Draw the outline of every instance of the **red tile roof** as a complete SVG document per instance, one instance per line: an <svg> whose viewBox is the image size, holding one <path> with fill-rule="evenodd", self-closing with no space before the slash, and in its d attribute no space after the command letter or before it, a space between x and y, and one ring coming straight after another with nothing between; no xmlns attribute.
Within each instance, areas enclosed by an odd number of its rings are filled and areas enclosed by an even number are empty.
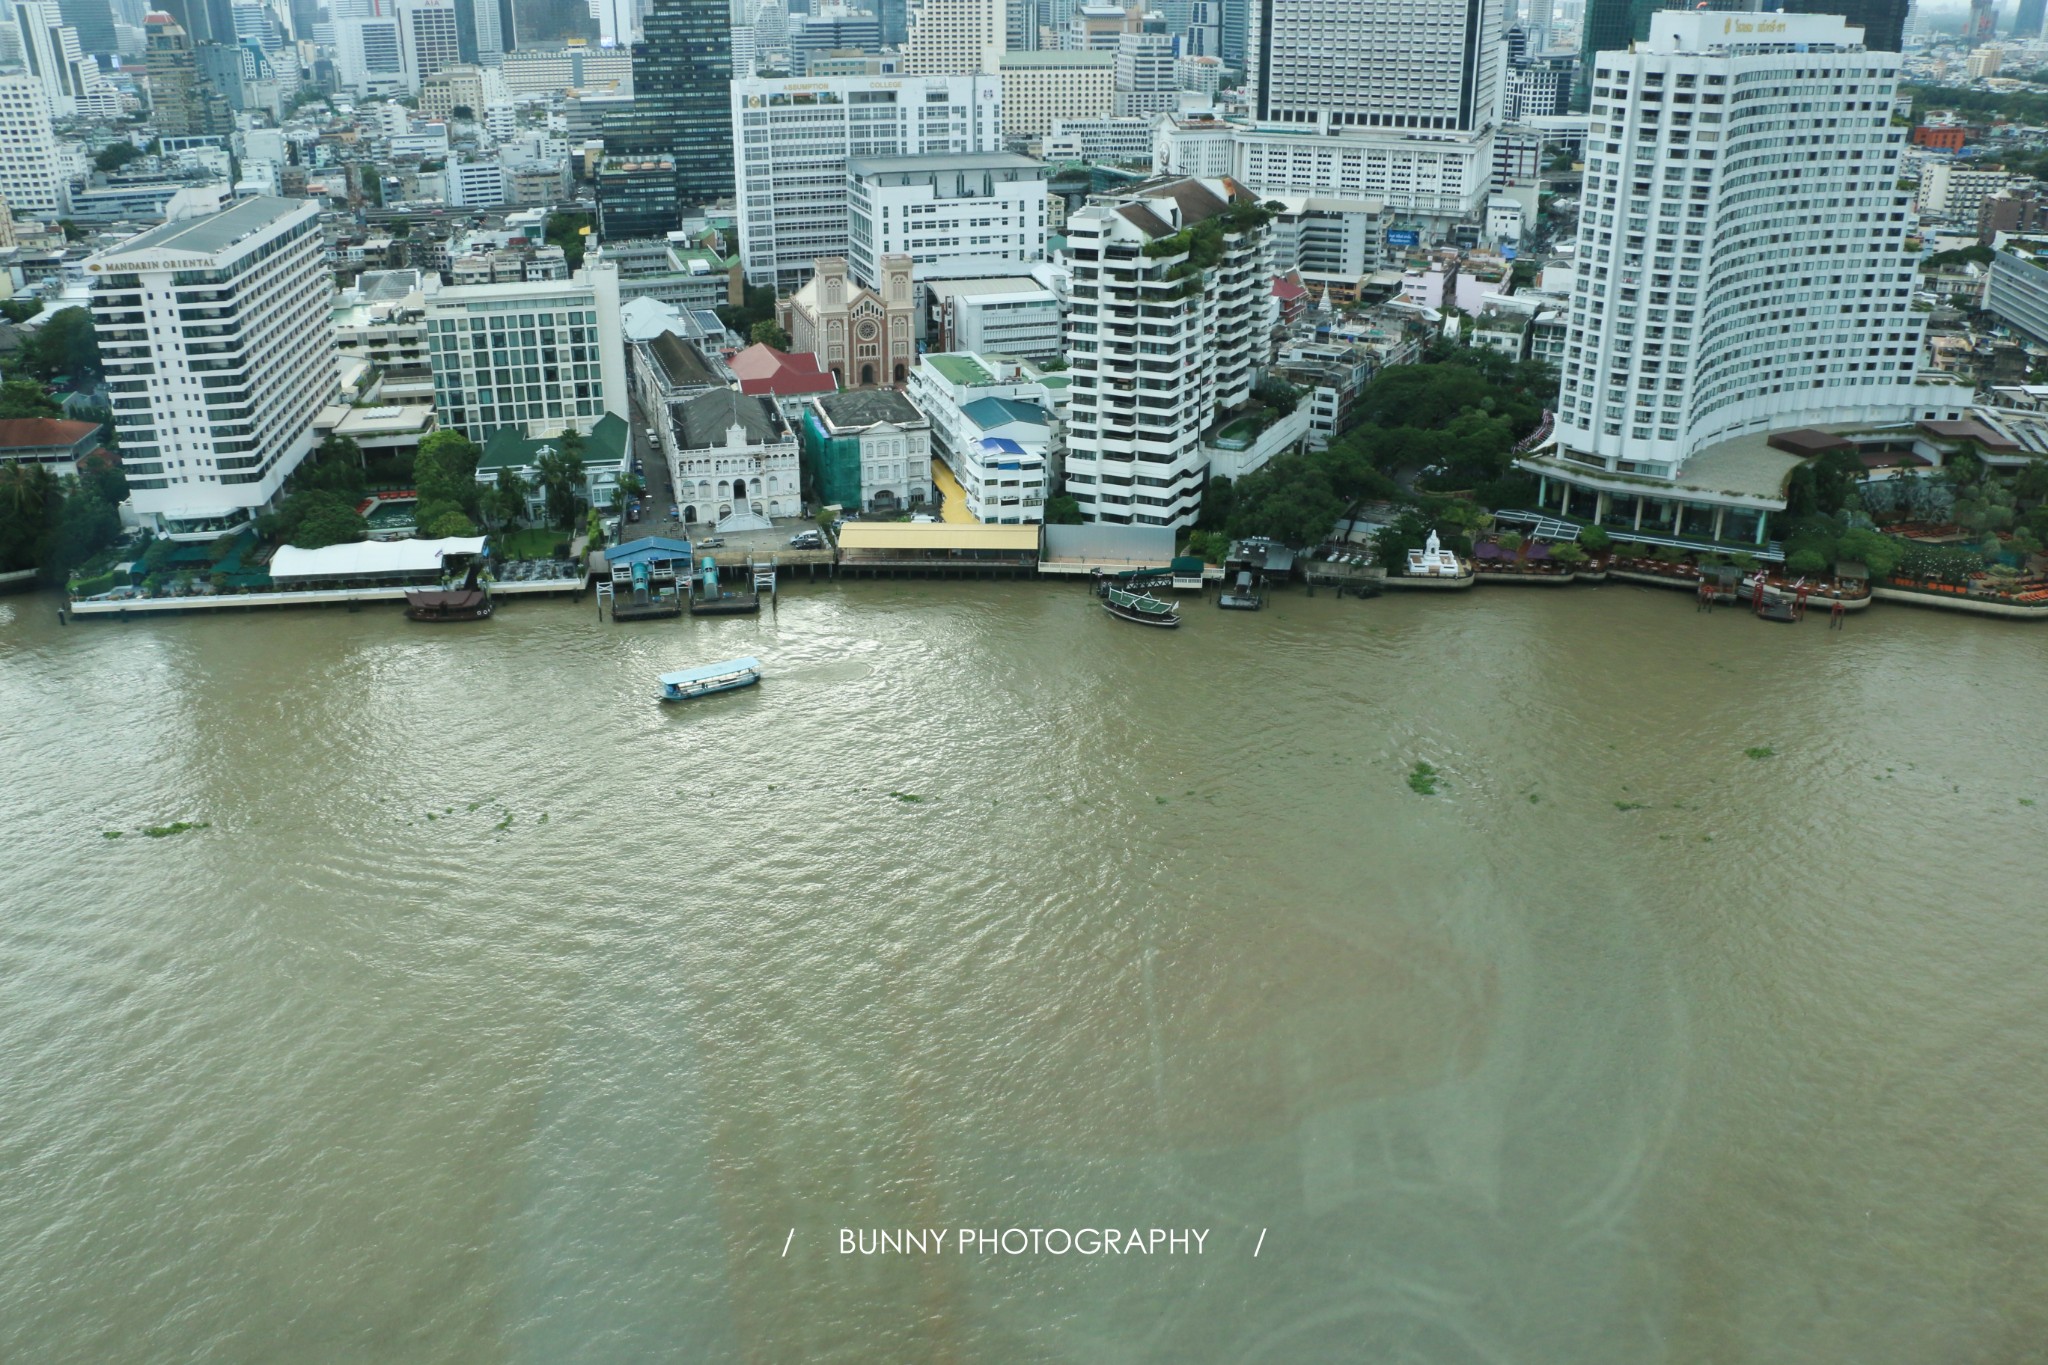
<svg viewBox="0 0 2048 1365"><path fill-rule="evenodd" d="M1271 290L1273 296L1284 301L1306 298L1309 292L1300 282L1297 275L1275 277Z"/></svg>
<svg viewBox="0 0 2048 1365"><path fill-rule="evenodd" d="M0 449L44 449L74 445L99 432L99 424L50 418L29 418L25 419L0 419Z"/></svg>
<svg viewBox="0 0 2048 1365"><path fill-rule="evenodd" d="M741 393L787 395L834 392L837 386L833 376L822 368L815 355L786 353L757 342L732 356L729 362L731 370L740 381Z"/></svg>

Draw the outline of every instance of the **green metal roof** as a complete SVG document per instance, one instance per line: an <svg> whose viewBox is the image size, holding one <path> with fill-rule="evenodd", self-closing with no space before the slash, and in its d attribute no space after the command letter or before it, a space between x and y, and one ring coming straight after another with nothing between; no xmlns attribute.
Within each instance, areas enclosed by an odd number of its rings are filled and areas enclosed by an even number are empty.
<svg viewBox="0 0 2048 1365"><path fill-rule="evenodd" d="M502 427L488 437L478 463L478 473L510 467L523 468L536 466L540 448L557 446L562 438L559 433L544 437L530 437L517 427ZM582 459L585 467L619 464L624 458L628 439L628 426L624 419L615 414L606 414L583 439Z"/></svg>
<svg viewBox="0 0 2048 1365"><path fill-rule="evenodd" d="M922 356L920 363L932 366L949 382L959 385L980 385L994 382L992 375L969 355L954 353L938 353Z"/></svg>

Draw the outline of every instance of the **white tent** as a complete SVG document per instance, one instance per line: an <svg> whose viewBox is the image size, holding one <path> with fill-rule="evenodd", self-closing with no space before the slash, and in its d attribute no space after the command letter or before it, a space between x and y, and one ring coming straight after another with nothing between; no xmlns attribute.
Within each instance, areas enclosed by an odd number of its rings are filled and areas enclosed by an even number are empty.
<svg viewBox="0 0 2048 1365"><path fill-rule="evenodd" d="M438 573L445 555L478 555L487 543L485 537L453 537L435 540L366 541L314 549L285 546L275 552L268 571L276 581L378 577L415 577Z"/></svg>

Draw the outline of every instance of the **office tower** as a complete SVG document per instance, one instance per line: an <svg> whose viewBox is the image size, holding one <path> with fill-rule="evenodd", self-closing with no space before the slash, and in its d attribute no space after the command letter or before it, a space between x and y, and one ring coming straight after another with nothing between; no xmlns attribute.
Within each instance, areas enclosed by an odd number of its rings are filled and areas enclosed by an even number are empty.
<svg viewBox="0 0 2048 1365"><path fill-rule="evenodd" d="M325 262L317 202L260 197L243 200L220 212L162 224L87 260L91 304L134 508L145 524L160 533L210 539L243 523L265 508L313 444L312 421L339 391L336 352L329 316L331 281Z"/></svg>
<svg viewBox="0 0 2048 1365"><path fill-rule="evenodd" d="M408 87L404 34L398 17L348 17L335 21L335 67L338 80L343 87L360 95L403 93Z"/></svg>
<svg viewBox="0 0 2048 1365"><path fill-rule="evenodd" d="M1223 8L1220 0L1191 0L1187 32L1182 39L1182 55L1211 58L1221 62L1223 49Z"/></svg>
<svg viewBox="0 0 2048 1365"><path fill-rule="evenodd" d="M908 0L872 0L872 6L880 22L882 44L887 47L900 49L907 39L909 27L908 21L909 9Z"/></svg>
<svg viewBox="0 0 2048 1365"><path fill-rule="evenodd" d="M1011 52L1036 50L1039 46L1038 18L1039 14L1038 0L1005 0L1004 13L1005 30L1004 37L1004 49Z"/></svg>
<svg viewBox="0 0 2048 1365"><path fill-rule="evenodd" d="M882 260L900 255L920 268L947 262L1012 262L1018 275L1046 257L1047 165L1026 156L999 152L890 157L853 157L847 161L849 266L853 279L872 290L884 287Z"/></svg>
<svg viewBox="0 0 2048 1365"><path fill-rule="evenodd" d="M76 30L81 51L89 55L111 55L117 51L113 9L109 0L59 0L60 21Z"/></svg>
<svg viewBox="0 0 2048 1365"><path fill-rule="evenodd" d="M638 26L636 22L636 0L591 0L599 25L599 41L602 46L626 48L632 44Z"/></svg>
<svg viewBox="0 0 2048 1365"><path fill-rule="evenodd" d="M191 43L210 42L232 43L235 39L231 0L162 0L161 6L151 6L152 10L167 13L175 24L183 30Z"/></svg>
<svg viewBox="0 0 2048 1365"><path fill-rule="evenodd" d="M729 89L732 81L728 0L656 0L645 22L645 37L632 47L633 102L631 108L605 118L607 154L626 156L670 156L675 164L679 202L687 211L729 198L733 192L733 140Z"/></svg>
<svg viewBox="0 0 2048 1365"><path fill-rule="evenodd" d="M953 75L995 72L1003 47L1006 21L1004 0L926 0L903 48L902 68L906 74Z"/></svg>
<svg viewBox="0 0 2048 1365"><path fill-rule="evenodd" d="M1178 107L1179 89L1175 69L1174 38L1164 31L1164 22L1155 18L1147 18L1144 31L1119 35L1115 51L1116 62L1114 115L1124 117L1171 112Z"/></svg>
<svg viewBox="0 0 2048 1365"><path fill-rule="evenodd" d="M24 73L0 73L0 196L17 219L32 218L54 221L68 209L67 181L58 159L48 97L39 79Z"/></svg>
<svg viewBox="0 0 2048 1365"><path fill-rule="evenodd" d="M1220 12L1221 49L1218 54L1229 69L1248 72L1250 18L1251 0L1217 0Z"/></svg>
<svg viewBox="0 0 2048 1365"><path fill-rule="evenodd" d="M1864 29L1864 46L1873 51L1902 52L1903 36L1910 0L1782 0L1766 0L1763 8L1783 10L1788 13L1842 16L1850 26ZM1988 8L1994 20L1997 6L1994 2ZM2025 13L2028 0L2021 0L2021 14ZM1988 41L1992 34L1987 30L1982 41ZM1977 6L1972 4L1971 15L1976 16Z"/></svg>
<svg viewBox="0 0 2048 1365"><path fill-rule="evenodd" d="M2042 37L2044 14L2048 14L2048 0L2020 0L2013 26L2009 36L2014 39L2037 39Z"/></svg>
<svg viewBox="0 0 2048 1365"><path fill-rule="evenodd" d="M849 158L997 152L1002 150L1002 106L998 76L956 75L877 80L861 76L791 81L757 77L731 82L731 117L735 135L738 229L745 273L750 282L791 290L810 278L817 258L850 255L847 170Z"/></svg>
<svg viewBox="0 0 2048 1365"><path fill-rule="evenodd" d="M1154 181L1126 195L1100 197L1070 215L1065 226L1072 276L1066 332L1070 385L1066 486L1088 521L1181 527L1193 524L1210 469L1199 437L1218 411L1248 398L1268 340L1266 313L1272 258L1271 228L1256 211L1256 199L1229 180ZM1223 231L1211 259L1192 275L1174 273L1190 263L1190 228L1220 218Z"/></svg>
<svg viewBox="0 0 2048 1365"><path fill-rule="evenodd" d="M443 0L400 0L395 8L401 24L403 58L405 62L408 86L416 90L421 80L460 60L461 43L455 6Z"/></svg>
<svg viewBox="0 0 2048 1365"><path fill-rule="evenodd" d="M97 63L83 51L77 32L62 20L58 7L35 0L13 0L5 10L13 21L23 67L42 83L56 118L82 117L117 118L121 114L118 93L102 74Z"/></svg>
<svg viewBox="0 0 2048 1365"><path fill-rule="evenodd" d="M505 53L510 47L503 25L504 15L498 0L454 0L459 61L471 65L496 67L501 64Z"/></svg>
<svg viewBox="0 0 2048 1365"><path fill-rule="evenodd" d="M1260 122L1332 132L1351 128L1475 133L1491 125L1498 86L1499 44L1496 7L1443 0L1348 0L1346 21L1334 24L1319 10L1275 0L1254 0L1252 46L1258 56L1246 78L1252 90L1252 114Z"/></svg>
<svg viewBox="0 0 2048 1365"><path fill-rule="evenodd" d="M1863 48L1859 33L1834 16L1660 13L1634 52L1604 51L1595 58L1583 201L1556 434L1558 458L1535 462L1551 483L1598 496L1599 505L1669 520L1680 503L1685 525L1744 540L1758 538L1776 490L1747 486L1739 463L1725 476L1699 474L1722 443L1792 426L1902 419L1910 410L1922 319L1911 307L1915 260L1905 252L1909 198L1895 189L1905 132L1890 125L1900 58Z"/></svg>
<svg viewBox="0 0 2048 1365"><path fill-rule="evenodd" d="M151 101L151 123L164 136L223 136L233 131L233 118L225 94L199 77L196 49L188 34L168 14L153 14L147 27L146 67Z"/></svg>
<svg viewBox="0 0 2048 1365"><path fill-rule="evenodd" d="M1963 37L1966 46L1973 48L1994 41L1997 9L1997 0L1970 0L1968 15Z"/></svg>

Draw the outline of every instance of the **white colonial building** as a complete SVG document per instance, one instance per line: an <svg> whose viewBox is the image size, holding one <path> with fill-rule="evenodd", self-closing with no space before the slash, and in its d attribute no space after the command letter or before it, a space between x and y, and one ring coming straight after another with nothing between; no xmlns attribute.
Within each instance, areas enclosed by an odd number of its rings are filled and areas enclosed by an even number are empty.
<svg viewBox="0 0 2048 1365"><path fill-rule="evenodd" d="M1270 340L1271 235L1266 213L1251 194L1230 180L1180 179L1148 182L1123 195L1098 199L1069 217L1067 228L1071 284L1067 334L1071 377L1066 485L1088 521L1177 526L1192 524L1209 471L1201 437L1217 412L1247 400Z"/></svg>
<svg viewBox="0 0 2048 1365"><path fill-rule="evenodd" d="M218 213L162 224L88 259L92 311L135 513L150 529L173 538L210 539L240 526L270 504L286 478L312 448L314 420L339 390L338 361L328 315L333 284L323 258L318 206L314 201L255 197Z"/></svg>
<svg viewBox="0 0 2048 1365"><path fill-rule="evenodd" d="M945 460L962 487L967 511L979 521L990 523L1042 523L1045 500L1056 475L1062 427L1042 378L1016 363L970 353L926 354L912 372L906 393L931 422L934 455Z"/></svg>
<svg viewBox="0 0 2048 1365"><path fill-rule="evenodd" d="M670 405L669 420L658 428L660 444L671 473L675 499L686 523L713 522L720 531L766 528L770 518L799 516L802 509L798 441L795 433L772 399L717 387Z"/></svg>

